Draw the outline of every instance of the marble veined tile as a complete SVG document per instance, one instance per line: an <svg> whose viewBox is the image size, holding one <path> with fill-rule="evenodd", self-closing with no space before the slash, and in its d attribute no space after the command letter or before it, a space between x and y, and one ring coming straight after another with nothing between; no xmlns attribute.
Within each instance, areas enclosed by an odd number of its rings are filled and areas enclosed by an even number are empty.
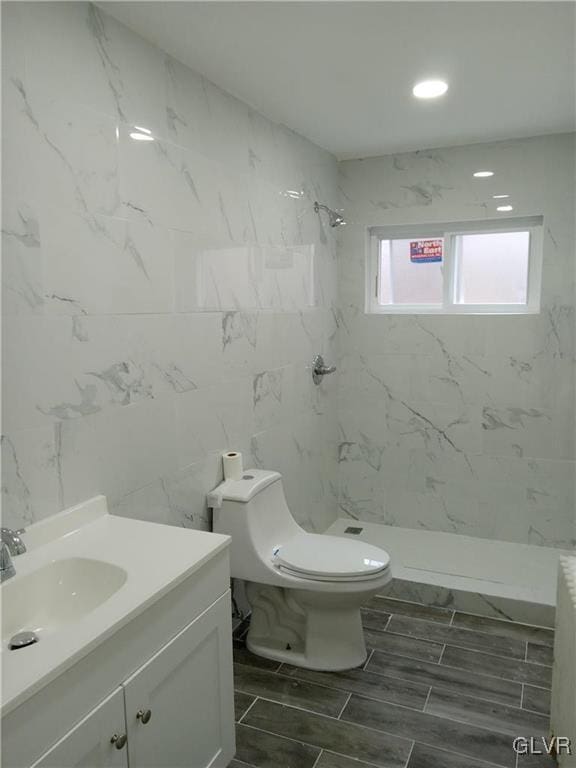
<svg viewBox="0 0 576 768"><path fill-rule="evenodd" d="M60 452L61 432L50 425L36 429L5 431L1 438L2 466L3 525L17 530L62 510L62 468Z"/></svg>
<svg viewBox="0 0 576 768"><path fill-rule="evenodd" d="M368 605L371 609L384 611L394 615L401 615L424 620L445 624L449 624L452 618L453 611L441 607L431 606L388 598L379 595L374 597L369 601Z"/></svg>
<svg viewBox="0 0 576 768"><path fill-rule="evenodd" d="M512 405L493 405L482 407L483 452L490 455L548 459L574 459L574 439L575 429L573 409L567 406L562 410L557 411L546 408Z"/></svg>
<svg viewBox="0 0 576 768"><path fill-rule="evenodd" d="M146 221L132 222L103 216L72 214L66 211L46 212L41 215L45 276L44 281L45 301L48 312L73 315L171 313L174 308L174 262L169 232Z"/></svg>
<svg viewBox="0 0 576 768"><path fill-rule="evenodd" d="M221 477L213 471L218 451L235 447L260 466L283 469L297 518L312 530L324 530L335 518L337 489L335 453L326 451L330 419L335 422L336 376L325 386L313 390L306 367L316 351L336 358L336 240L311 209L316 197L338 208L337 167L334 157L284 127L275 125L91 5L28 4L7 8L3 14L3 218L5 342L5 430L17 449L23 481L14 469L7 492L14 521L37 519L96 492L110 492L112 506L121 514L206 529L207 520L201 494ZM36 432L37 448L21 435ZM274 374L282 370L281 398ZM129 135L136 132L153 140L137 141Z"/></svg>
<svg viewBox="0 0 576 768"><path fill-rule="evenodd" d="M502 142L435 151L412 152L379 159L343 161L339 166L349 225L340 234L340 348L343 371L340 398L346 459L340 466L340 508L356 518L548 546L570 547L574 538L574 428L572 421L574 394L574 292L571 224L574 195L573 183L564 171L574 154L573 136ZM364 255L357 245L367 227L412 223L416 230L430 221L486 220L486 197L470 173L470 167L492 164L507 175L508 193L515 197L514 215L531 215L535 209L544 214L542 310L537 315L475 316L409 315L368 315L363 310L365 294ZM395 468L408 446L413 448L408 478L392 471L385 482L375 484L360 453L360 431L371 438L384 453L378 463ZM372 429L365 428L366 401L371 405Z"/></svg>
<svg viewBox="0 0 576 768"><path fill-rule="evenodd" d="M73 7L55 6L27 7L25 23L27 62L27 71L33 93L58 95L72 102L91 107L106 114L117 116L117 90L119 83L102 47L103 39L99 13L94 6L80 4ZM71 66L71 62L75 62L76 66Z"/></svg>
<svg viewBox="0 0 576 768"><path fill-rule="evenodd" d="M3 315L22 314L42 314L44 310L44 271L42 245L39 218L36 210L25 203L18 206L3 205L2 247L3 260L2 309Z"/></svg>
<svg viewBox="0 0 576 768"><path fill-rule="evenodd" d="M554 610L551 606L506 598L490 597L477 593L452 589L398 579L394 579L387 591L390 597L439 606L449 606L457 611L494 618L548 627L554 626ZM481 627L477 628L482 631Z"/></svg>

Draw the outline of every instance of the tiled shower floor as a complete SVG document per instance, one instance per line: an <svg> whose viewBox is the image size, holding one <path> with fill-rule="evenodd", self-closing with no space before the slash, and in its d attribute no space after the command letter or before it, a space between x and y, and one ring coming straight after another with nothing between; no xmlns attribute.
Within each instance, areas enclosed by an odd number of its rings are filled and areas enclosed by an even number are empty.
<svg viewBox="0 0 576 768"><path fill-rule="evenodd" d="M229 768L367 768L374 765L390 768L538 768L556 764L548 757L516 757L511 745L515 736L548 736L553 631L549 630L376 596L362 613L369 655L364 667L341 673L314 672L266 660L249 653L240 638L235 640L235 678L237 753Z"/></svg>

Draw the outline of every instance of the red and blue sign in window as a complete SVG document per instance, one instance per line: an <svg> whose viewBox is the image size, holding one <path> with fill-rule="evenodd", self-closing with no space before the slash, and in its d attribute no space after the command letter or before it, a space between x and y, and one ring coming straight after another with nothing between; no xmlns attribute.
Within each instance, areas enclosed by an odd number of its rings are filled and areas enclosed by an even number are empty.
<svg viewBox="0 0 576 768"><path fill-rule="evenodd" d="M441 262L443 255L443 239L428 239L424 240L410 241L410 260L414 263L420 263Z"/></svg>

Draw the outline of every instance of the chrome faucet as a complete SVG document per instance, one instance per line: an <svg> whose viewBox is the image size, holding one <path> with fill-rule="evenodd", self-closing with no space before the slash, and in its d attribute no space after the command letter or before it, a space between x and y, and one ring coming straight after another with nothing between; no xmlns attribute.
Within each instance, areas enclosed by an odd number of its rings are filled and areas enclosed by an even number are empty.
<svg viewBox="0 0 576 768"><path fill-rule="evenodd" d="M26 551L26 547L20 536L24 531L24 529L16 531L4 527L0 529L0 583L15 575L15 568L12 561L12 557L22 554Z"/></svg>

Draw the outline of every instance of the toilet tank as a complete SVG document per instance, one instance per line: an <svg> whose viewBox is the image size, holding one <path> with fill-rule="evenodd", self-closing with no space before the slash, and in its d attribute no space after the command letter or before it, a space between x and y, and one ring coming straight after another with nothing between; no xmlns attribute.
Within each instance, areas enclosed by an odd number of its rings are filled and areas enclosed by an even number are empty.
<svg viewBox="0 0 576 768"><path fill-rule="evenodd" d="M254 469L244 471L241 480L225 481L208 495L208 504L213 510L213 532L231 535L231 572L233 577L256 581L263 580L263 567L268 575L272 567L272 555L275 547L303 532L290 513L283 490L282 477L278 472Z"/></svg>

